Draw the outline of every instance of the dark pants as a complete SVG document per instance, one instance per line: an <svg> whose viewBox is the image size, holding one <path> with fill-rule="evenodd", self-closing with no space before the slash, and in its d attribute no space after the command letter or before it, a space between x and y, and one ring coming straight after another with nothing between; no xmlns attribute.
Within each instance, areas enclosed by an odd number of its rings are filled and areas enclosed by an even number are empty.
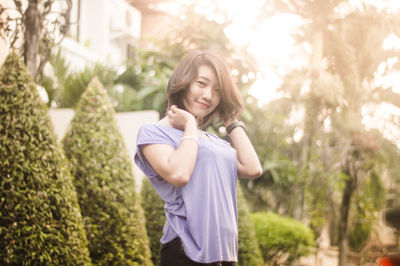
<svg viewBox="0 0 400 266"><path fill-rule="evenodd" d="M211 266L236 266L236 262L225 262L201 263L195 262L188 258L184 252L180 238L176 238L171 241L167 243L162 245L161 252L161 266L198 266L202 265Z"/></svg>

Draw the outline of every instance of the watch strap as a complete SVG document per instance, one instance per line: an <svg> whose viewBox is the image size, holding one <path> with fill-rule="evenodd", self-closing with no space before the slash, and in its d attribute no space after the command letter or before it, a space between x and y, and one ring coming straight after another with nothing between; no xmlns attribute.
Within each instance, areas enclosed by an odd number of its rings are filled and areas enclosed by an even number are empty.
<svg viewBox="0 0 400 266"><path fill-rule="evenodd" d="M243 122L241 121L236 121L232 123L226 127L227 134L230 134L234 128L239 127L245 128L245 126Z"/></svg>

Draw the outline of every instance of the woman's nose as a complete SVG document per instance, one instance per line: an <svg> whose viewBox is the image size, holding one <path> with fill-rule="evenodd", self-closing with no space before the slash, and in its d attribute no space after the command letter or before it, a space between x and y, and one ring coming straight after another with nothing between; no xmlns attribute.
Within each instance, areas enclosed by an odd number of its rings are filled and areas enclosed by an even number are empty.
<svg viewBox="0 0 400 266"><path fill-rule="evenodd" d="M212 97L212 88L209 86L208 86L204 88L202 97L205 99L206 99L210 100Z"/></svg>

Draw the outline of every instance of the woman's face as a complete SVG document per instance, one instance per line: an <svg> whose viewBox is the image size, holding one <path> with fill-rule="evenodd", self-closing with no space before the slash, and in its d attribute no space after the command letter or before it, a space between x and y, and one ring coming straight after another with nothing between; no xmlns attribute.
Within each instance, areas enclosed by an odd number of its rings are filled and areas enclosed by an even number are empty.
<svg viewBox="0 0 400 266"><path fill-rule="evenodd" d="M220 102L220 90L218 82L217 77L214 71L210 66L206 65L200 65L198 71L198 75L196 79L191 83L190 87L185 96L183 103L187 111L188 111L197 118L201 119L205 117L213 112Z"/></svg>

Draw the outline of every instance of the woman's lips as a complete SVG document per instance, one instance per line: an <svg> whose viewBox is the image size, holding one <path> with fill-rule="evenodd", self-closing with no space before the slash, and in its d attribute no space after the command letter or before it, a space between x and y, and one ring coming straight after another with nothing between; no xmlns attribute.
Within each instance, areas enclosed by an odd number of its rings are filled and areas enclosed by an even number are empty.
<svg viewBox="0 0 400 266"><path fill-rule="evenodd" d="M207 104L202 102L196 101L202 108L206 109L210 106Z"/></svg>

